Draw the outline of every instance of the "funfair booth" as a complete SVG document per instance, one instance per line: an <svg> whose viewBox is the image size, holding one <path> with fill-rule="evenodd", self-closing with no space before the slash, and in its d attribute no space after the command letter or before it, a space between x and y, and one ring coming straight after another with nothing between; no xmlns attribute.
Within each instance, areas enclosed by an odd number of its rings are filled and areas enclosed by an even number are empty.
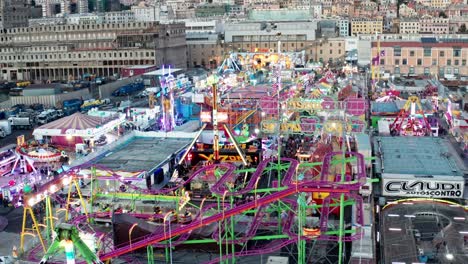
<svg viewBox="0 0 468 264"><path fill-rule="evenodd" d="M96 140L103 135L111 132L118 131L118 127L125 121L125 116L117 114L105 117L101 117L91 116L79 113L74 114L41 126L35 129L33 135L36 140L44 140L51 144L56 145L72 147L76 144L88 141L92 144Z"/></svg>

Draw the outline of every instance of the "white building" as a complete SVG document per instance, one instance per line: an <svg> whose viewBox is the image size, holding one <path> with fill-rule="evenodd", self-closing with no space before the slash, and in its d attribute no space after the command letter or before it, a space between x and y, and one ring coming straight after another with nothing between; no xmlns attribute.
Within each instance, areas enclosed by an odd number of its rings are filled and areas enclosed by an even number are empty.
<svg viewBox="0 0 468 264"><path fill-rule="evenodd" d="M160 8L156 6L133 6L132 5L131 10L134 14L136 22L137 21L158 21L160 20L159 11L160 13Z"/></svg>
<svg viewBox="0 0 468 264"><path fill-rule="evenodd" d="M322 3L318 2L313 2L309 5L312 17L312 18L319 19L322 17L323 7Z"/></svg>
<svg viewBox="0 0 468 264"><path fill-rule="evenodd" d="M103 23L103 18L101 15L95 14L85 13L87 14L73 14L69 15L65 18L66 22L66 24L78 25L79 24L99 24Z"/></svg>
<svg viewBox="0 0 468 264"><path fill-rule="evenodd" d="M136 17L134 12L132 11L118 11L114 12L108 12L104 13L104 23L127 23L134 22L136 21Z"/></svg>
<svg viewBox="0 0 468 264"><path fill-rule="evenodd" d="M350 31L349 24L350 24L348 19L341 19L337 21L337 25L339 28L339 36L344 37L348 37L350 35Z"/></svg>

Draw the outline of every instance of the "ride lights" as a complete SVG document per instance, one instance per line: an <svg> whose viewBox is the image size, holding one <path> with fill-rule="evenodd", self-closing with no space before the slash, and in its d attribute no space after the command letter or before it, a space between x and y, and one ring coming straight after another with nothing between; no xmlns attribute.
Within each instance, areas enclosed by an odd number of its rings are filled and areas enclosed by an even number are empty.
<svg viewBox="0 0 468 264"><path fill-rule="evenodd" d="M33 206L34 206L36 202L34 198L35 197L30 197L27 202L28 206L32 207Z"/></svg>
<svg viewBox="0 0 468 264"><path fill-rule="evenodd" d="M51 185L49 188L50 193L54 193L58 190L57 189L56 185Z"/></svg>
<svg viewBox="0 0 468 264"><path fill-rule="evenodd" d="M71 182L71 177L64 177L62 181L63 183L63 185L69 185Z"/></svg>

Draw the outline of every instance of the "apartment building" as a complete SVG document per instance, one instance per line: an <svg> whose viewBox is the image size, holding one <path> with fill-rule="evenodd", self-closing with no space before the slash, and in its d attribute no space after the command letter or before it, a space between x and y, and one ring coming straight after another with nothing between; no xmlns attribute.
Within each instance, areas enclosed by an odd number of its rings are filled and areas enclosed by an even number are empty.
<svg viewBox="0 0 468 264"><path fill-rule="evenodd" d="M433 17L428 15L426 15L420 18L421 29L420 32L423 33L444 34L448 34L450 29L449 20L448 18L437 17Z"/></svg>
<svg viewBox="0 0 468 264"><path fill-rule="evenodd" d="M468 75L468 42L466 39L453 37L447 38L421 37L417 39L407 40L385 40L380 42L381 51L384 51L384 55L380 59L381 72L385 71L395 75L437 75L441 77L453 75L457 76ZM372 42L372 57L376 57L377 53L377 43L374 39Z"/></svg>
<svg viewBox="0 0 468 264"><path fill-rule="evenodd" d="M111 76L120 72L121 68L131 65L157 65L168 64L178 68L186 68L186 52L185 27L183 23L163 24L155 22L134 22L125 24L116 23L112 24L50 25L9 29L0 34L0 62L1 78L5 80L64 80L77 79L85 74L95 74L99 76Z"/></svg>
<svg viewBox="0 0 468 264"><path fill-rule="evenodd" d="M419 33L421 29L421 25L419 19L415 18L401 18L399 22L399 33L402 34L417 34Z"/></svg>
<svg viewBox="0 0 468 264"><path fill-rule="evenodd" d="M356 36L354 35L363 34L374 34L378 32L381 33L383 32L383 21L381 17L377 18L355 18L351 19L351 35Z"/></svg>

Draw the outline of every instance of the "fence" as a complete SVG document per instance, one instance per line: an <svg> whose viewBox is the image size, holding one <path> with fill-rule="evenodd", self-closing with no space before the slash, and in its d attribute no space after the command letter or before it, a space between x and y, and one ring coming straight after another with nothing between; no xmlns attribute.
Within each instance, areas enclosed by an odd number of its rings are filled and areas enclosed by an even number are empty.
<svg viewBox="0 0 468 264"><path fill-rule="evenodd" d="M90 94L87 88L81 90L65 93L52 95L32 96L11 96L9 102L10 100L10 105L22 104L27 105L38 104L42 104L45 106L60 107L64 100L75 99L90 99Z"/></svg>

